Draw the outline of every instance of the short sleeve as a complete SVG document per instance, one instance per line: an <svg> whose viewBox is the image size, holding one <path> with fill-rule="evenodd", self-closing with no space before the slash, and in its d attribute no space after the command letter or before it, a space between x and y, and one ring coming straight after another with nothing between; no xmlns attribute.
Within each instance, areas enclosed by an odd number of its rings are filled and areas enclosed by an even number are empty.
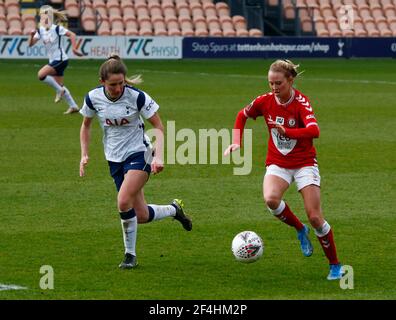
<svg viewBox="0 0 396 320"><path fill-rule="evenodd" d="M36 31L33 37L33 39L35 39L39 40L41 37L39 32L37 31Z"/></svg>
<svg viewBox="0 0 396 320"><path fill-rule="evenodd" d="M146 119L148 119L152 117L158 111L159 107L159 106L149 95L144 92L140 91L137 102L138 108L141 115Z"/></svg>
<svg viewBox="0 0 396 320"><path fill-rule="evenodd" d="M305 127L308 127L312 125L317 125L317 121L314 114L312 106L310 102L306 97L302 97L299 101L300 103L300 107L299 111L300 117Z"/></svg>
<svg viewBox="0 0 396 320"><path fill-rule="evenodd" d="M247 117L255 119L258 117L263 115L262 112L262 105L263 103L261 97L259 97L254 100L248 105L244 108L244 112Z"/></svg>
<svg viewBox="0 0 396 320"><path fill-rule="evenodd" d="M60 25L59 26L59 35L63 36L64 35L69 31L69 30L64 27Z"/></svg>
<svg viewBox="0 0 396 320"><path fill-rule="evenodd" d="M96 114L96 110L93 106L92 102L89 96L89 94L87 94L84 100L84 102L83 106L79 112L85 117L89 118L93 118Z"/></svg>

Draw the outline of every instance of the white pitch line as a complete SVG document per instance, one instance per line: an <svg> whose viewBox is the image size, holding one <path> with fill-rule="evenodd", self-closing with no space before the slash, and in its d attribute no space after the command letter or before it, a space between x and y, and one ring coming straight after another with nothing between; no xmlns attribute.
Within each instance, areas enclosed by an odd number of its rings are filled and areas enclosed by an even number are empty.
<svg viewBox="0 0 396 320"><path fill-rule="evenodd" d="M171 74L185 74L203 76L214 76L242 78L258 79L265 80L266 76L253 75L231 74L219 74L215 73L195 72L171 71L161 71L142 69L137 69L136 72L139 73L148 73ZM344 79L322 78L305 78L305 77L300 80L305 81L320 81L331 82L348 83L371 84L379 84L396 85L396 82L392 81L371 80L367 80L361 79L362 80L350 79Z"/></svg>
<svg viewBox="0 0 396 320"><path fill-rule="evenodd" d="M27 289L26 287L10 284L12 285L1 284L0 282L0 291L13 290L25 290Z"/></svg>
<svg viewBox="0 0 396 320"><path fill-rule="evenodd" d="M175 75L182 74L195 75L207 77L223 77L240 78L253 79L266 80L266 76L264 74L262 75L225 74L212 73L200 72L194 72L172 71L164 71L144 69L136 69L133 73L153 73L171 75L171 74ZM300 80L305 81L320 81L327 82L348 83L369 84L392 85L396 85L395 81L372 80L358 79L345 79L323 78L314 78L304 77ZM68 69L91 70L97 70L97 66L82 66L84 67L69 66ZM19 67L26 67L31 66L31 64L20 64ZM35 65L35 67L40 67L40 65Z"/></svg>

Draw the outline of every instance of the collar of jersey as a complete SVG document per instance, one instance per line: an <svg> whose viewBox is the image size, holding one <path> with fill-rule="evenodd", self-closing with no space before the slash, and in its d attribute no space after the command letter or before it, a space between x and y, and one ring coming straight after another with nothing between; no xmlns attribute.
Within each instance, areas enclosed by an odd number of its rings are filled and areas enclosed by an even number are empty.
<svg viewBox="0 0 396 320"><path fill-rule="evenodd" d="M123 95L125 90L125 86L124 85L123 90L120 96L116 99L111 99L106 93L104 85L103 88L103 92L105 96L109 101L113 102L113 103L118 101Z"/></svg>
<svg viewBox="0 0 396 320"><path fill-rule="evenodd" d="M279 106L286 107L291 104L292 100L293 101L295 97L295 91L296 90L292 89L292 94L290 98L286 103L282 104L276 96L274 95L275 100Z"/></svg>

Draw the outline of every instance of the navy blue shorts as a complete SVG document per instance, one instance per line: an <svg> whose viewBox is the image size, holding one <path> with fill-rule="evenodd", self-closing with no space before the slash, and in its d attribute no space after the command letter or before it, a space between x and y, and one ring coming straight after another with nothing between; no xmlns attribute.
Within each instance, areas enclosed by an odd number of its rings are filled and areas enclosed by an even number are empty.
<svg viewBox="0 0 396 320"><path fill-rule="evenodd" d="M56 70L57 76L63 76L64 74L64 72L68 65L68 60L61 61L57 60L56 60L52 62L48 64L48 65L52 67Z"/></svg>
<svg viewBox="0 0 396 320"><path fill-rule="evenodd" d="M118 192L119 191L123 182L125 174L130 170L139 170L147 172L149 176L151 172L151 165L146 162L144 156L146 152L138 152L129 156L125 161L121 162L116 162L108 161L109 166L111 175L113 179Z"/></svg>

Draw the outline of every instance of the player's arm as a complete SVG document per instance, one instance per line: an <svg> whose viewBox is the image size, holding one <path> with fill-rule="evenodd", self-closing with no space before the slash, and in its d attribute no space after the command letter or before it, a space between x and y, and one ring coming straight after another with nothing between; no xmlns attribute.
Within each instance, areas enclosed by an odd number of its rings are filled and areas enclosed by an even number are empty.
<svg viewBox="0 0 396 320"><path fill-rule="evenodd" d="M281 125L274 122L273 121L272 125L277 128L277 129L280 134L292 139L316 138L318 138L320 133L319 127L318 126L316 122L311 122L307 127L303 128L287 128Z"/></svg>
<svg viewBox="0 0 396 320"><path fill-rule="evenodd" d="M238 112L234 125L233 132L233 141L231 145L227 147L227 148L224 152L225 157L232 152L240 148L242 141L243 134L245 125L248 118L253 118L254 120L261 115L261 111L259 107L262 100L263 95L255 100L247 106Z"/></svg>
<svg viewBox="0 0 396 320"><path fill-rule="evenodd" d="M245 113L245 108L244 108L238 112L234 125L233 132L233 140L231 145L224 151L224 155L226 156L230 154L232 152L240 148L244 129L247 119L248 118Z"/></svg>
<svg viewBox="0 0 396 320"><path fill-rule="evenodd" d="M155 151L151 166L153 174L155 174L161 172L164 168L163 154L164 146L164 128L160 117L158 113L159 112L155 112L153 116L147 119L156 130L155 131Z"/></svg>
<svg viewBox="0 0 396 320"><path fill-rule="evenodd" d="M86 117L84 117L83 120L80 131L80 142L81 150L80 171L80 175L81 177L85 175L85 167L87 164L89 160L89 147L91 131L92 118Z"/></svg>
<svg viewBox="0 0 396 320"><path fill-rule="evenodd" d="M309 103L307 100L304 105L300 106L299 112L299 116L301 120L304 124L304 128L288 128L283 126L276 123L271 123L277 128L279 133L289 138L294 139L304 139L308 138L309 139L318 138L320 133L319 127L316 120L312 107Z"/></svg>
<svg viewBox="0 0 396 320"><path fill-rule="evenodd" d="M39 40L39 39L35 37L35 35L37 32L37 30L33 29L35 30L31 30L29 34L29 44L28 42L29 47L31 47L36 44Z"/></svg>
<svg viewBox="0 0 396 320"><path fill-rule="evenodd" d="M76 34L73 32L69 30L66 32L66 36L69 37L74 55L79 56L83 56L83 54L78 50L77 45L76 38Z"/></svg>

